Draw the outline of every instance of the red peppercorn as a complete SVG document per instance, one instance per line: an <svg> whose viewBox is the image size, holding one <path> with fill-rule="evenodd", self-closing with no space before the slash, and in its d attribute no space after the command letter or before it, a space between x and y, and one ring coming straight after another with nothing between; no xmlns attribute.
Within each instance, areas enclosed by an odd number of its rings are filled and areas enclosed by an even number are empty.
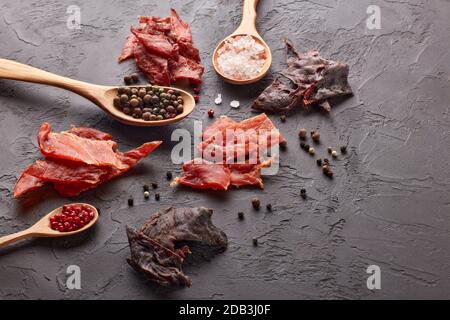
<svg viewBox="0 0 450 320"><path fill-rule="evenodd" d="M55 215L49 219L50 223L50 227L54 230L62 232L68 232L77 230L83 227L95 218L95 214L92 208L85 205L81 206L75 205L64 205L61 212Z"/></svg>
<svg viewBox="0 0 450 320"><path fill-rule="evenodd" d="M193 87L193 91L195 94L199 94L201 90L200 87L195 87L194 89Z"/></svg>
<svg viewBox="0 0 450 320"><path fill-rule="evenodd" d="M212 108L208 109L208 115L210 118L214 117L214 109L210 109Z"/></svg>
<svg viewBox="0 0 450 320"><path fill-rule="evenodd" d="M194 95L193 97L196 103L197 102L199 101L199 96L198 95Z"/></svg>

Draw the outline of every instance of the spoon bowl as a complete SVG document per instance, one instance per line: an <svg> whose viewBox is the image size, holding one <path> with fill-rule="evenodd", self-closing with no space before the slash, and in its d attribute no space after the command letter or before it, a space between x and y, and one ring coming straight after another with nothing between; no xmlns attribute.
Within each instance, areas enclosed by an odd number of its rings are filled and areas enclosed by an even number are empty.
<svg viewBox="0 0 450 320"><path fill-rule="evenodd" d="M113 98L117 95L118 87L92 84L64 77L17 62L5 59L0 59L0 78L50 85L68 90L80 95L93 102L111 117L125 124L136 126L162 126L172 124L182 120L190 114L195 108L195 100L193 96L187 92L178 88L168 87L161 88L170 89L180 92L184 102L183 106L184 108L183 113L177 115L176 117L168 119L151 121L146 121L142 119L137 119L118 110L113 104ZM137 85L129 87L146 87Z"/></svg>
<svg viewBox="0 0 450 320"><path fill-rule="evenodd" d="M94 218L81 228L77 230L65 232L61 232L56 230L51 229L50 224L50 218L55 215L62 212L62 206L55 209L47 214L32 226L25 230L9 235L0 238L0 247L3 247L20 240L31 237L61 237L74 235L85 231L93 226L97 222L99 214L96 208L88 204L82 203L75 203L75 205L82 206L82 205L90 207L94 213Z"/></svg>
<svg viewBox="0 0 450 320"><path fill-rule="evenodd" d="M243 14L241 23L237 29L230 35L218 43L213 53L212 60L213 66L216 72L226 82L238 85L244 85L256 82L263 78L267 73L272 63L272 57L270 48L259 34L256 28L256 7L258 3L258 0L244 0L243 7ZM248 79L234 79L224 75L220 70L217 59L219 50L224 44L228 40L237 36L244 36L249 34L256 42L264 47L266 60L259 73L255 77Z"/></svg>

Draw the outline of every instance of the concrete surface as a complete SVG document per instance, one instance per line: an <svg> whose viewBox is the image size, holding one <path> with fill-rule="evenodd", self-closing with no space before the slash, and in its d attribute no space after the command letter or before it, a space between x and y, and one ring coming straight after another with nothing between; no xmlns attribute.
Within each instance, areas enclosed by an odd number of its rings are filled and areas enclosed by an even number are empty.
<svg viewBox="0 0 450 320"><path fill-rule="evenodd" d="M289 1L261 0L258 10L258 28L273 50L272 73L258 84L244 88L228 85L218 79L211 66L211 54L215 44L238 25L241 13L241 0L205 1L53 1L0 1L0 56L93 83L120 84L123 75L135 69L132 61L119 65L116 61L130 25L136 22L137 15L167 15L172 5L191 26L196 46L200 49L206 71L201 101L193 114L179 125L163 128L131 128L111 120L89 102L69 92L54 88L10 81L0 81L0 235L24 229L51 209L67 202L48 187L20 201L12 199L12 188L21 171L39 157L35 136L40 124L48 120L57 131L67 129L71 124L95 127L113 134L122 151L149 140L163 139L165 144L128 174L75 198L101 207L101 217L95 229L76 238L51 240L45 239L26 241L0 251L0 299L179 299L270 298L277 299L450 298L450 250L449 231L450 159L449 144L450 58L449 1L341 0ZM318 112L293 111L283 125L275 115L271 117L289 141L288 150L282 153L282 165L278 175L265 178L265 190L241 189L222 194L170 188L165 178L165 171L179 172L179 166L170 163L171 133L174 128L192 128L194 118L210 123L206 113L217 93L222 93L224 103L216 108L216 115L225 114L239 120L252 115L248 105L270 81L274 73L285 67L284 37L288 37L302 50L318 48L324 56L349 63L354 96L335 105L330 117ZM193 288L160 288L146 281L129 267L125 260L129 253L124 225L140 226L153 211L169 205L192 206L204 205L215 209L214 222L229 234L229 250L209 261L196 261L184 269L193 279ZM334 162L335 179L331 181L323 177L314 160L299 148L297 130L302 127L320 130L323 144L318 150L319 155L325 155L327 145L349 144L349 155ZM68 290L65 285L67 267L74 264L81 267L82 290ZM373 263L381 268L381 290L368 291L366 268ZM373 3L381 8L381 30L368 30L366 8ZM66 27L68 5L78 5L81 9L81 30L71 30ZM159 181L161 202L143 200L142 184ZM255 195L273 204L274 212L251 211L249 199ZM229 109L229 100L241 100L241 109ZM307 188L308 198L305 202L298 194L301 187ZM128 209L127 197L134 195L136 206ZM237 220L237 211L248 213L244 222ZM258 237L260 245L254 249L251 237Z"/></svg>

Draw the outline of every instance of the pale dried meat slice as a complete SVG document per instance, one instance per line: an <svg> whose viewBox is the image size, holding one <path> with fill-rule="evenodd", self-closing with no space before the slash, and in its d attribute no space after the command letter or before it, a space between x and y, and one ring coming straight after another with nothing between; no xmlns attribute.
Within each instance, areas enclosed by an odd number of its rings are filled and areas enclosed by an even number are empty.
<svg viewBox="0 0 450 320"><path fill-rule="evenodd" d="M141 44L146 48L148 53L156 55L163 58L171 58L178 56L178 46L171 43L166 35L159 33L151 33L145 32L139 29L132 26L131 31Z"/></svg>
<svg viewBox="0 0 450 320"><path fill-rule="evenodd" d="M192 43L191 42L183 41L179 41L177 42L178 46L178 50L179 54L185 57L193 60L198 63L200 63L201 59L200 58L200 53L198 49L194 47Z"/></svg>
<svg viewBox="0 0 450 320"><path fill-rule="evenodd" d="M165 86L170 86L170 76L168 67L168 63L167 59L149 53L143 45L141 43L135 47L134 55L136 64L143 73L146 74L150 81L151 81L155 84Z"/></svg>
<svg viewBox="0 0 450 320"><path fill-rule="evenodd" d="M56 133L52 132L51 126L47 123L43 123L40 128L38 136L38 143L42 154L47 158L58 159L62 159L99 166L112 166L121 169L125 168L119 157L116 151L117 145L114 141L108 140L95 140L81 137L68 132L64 132Z"/></svg>
<svg viewBox="0 0 450 320"><path fill-rule="evenodd" d="M133 34L132 34L127 37L127 38L123 47L120 55L118 59L119 64L120 63L130 58L134 57L134 50L139 41Z"/></svg>
<svg viewBox="0 0 450 320"><path fill-rule="evenodd" d="M199 64L193 60L180 55L177 60L172 60L174 59L169 60L169 68L171 76L172 81L175 82L181 80L188 80L190 84L195 85L200 85L202 82L201 78L204 72L204 68Z"/></svg>
<svg viewBox="0 0 450 320"><path fill-rule="evenodd" d="M174 285L191 286L192 282L190 278L183 273L181 269L182 264L187 254L192 252L187 244L200 244L203 248L206 246L215 250L223 250L227 247L228 241L226 234L212 223L211 218L213 211L204 207L192 208L170 208L154 213L138 232L127 226L127 234L130 246L131 256L126 260L135 270L144 274L151 280L161 285ZM178 248L179 244L185 244L180 248Z"/></svg>
<svg viewBox="0 0 450 320"><path fill-rule="evenodd" d="M290 41L286 41L288 53L288 67L281 72L275 79L270 86L268 86L252 104L252 108L262 111L269 112L286 112L297 106L302 105L305 107L314 104L321 106L325 110L330 111L330 106L327 100L335 97L353 94L348 81L349 66L346 64L326 59L321 57L318 51L314 50L302 54L297 51Z"/></svg>
<svg viewBox="0 0 450 320"><path fill-rule="evenodd" d="M198 189L227 190L230 184L230 170L222 164L216 164L203 159L195 159L183 164L183 175L174 179L173 185L179 184L193 188Z"/></svg>

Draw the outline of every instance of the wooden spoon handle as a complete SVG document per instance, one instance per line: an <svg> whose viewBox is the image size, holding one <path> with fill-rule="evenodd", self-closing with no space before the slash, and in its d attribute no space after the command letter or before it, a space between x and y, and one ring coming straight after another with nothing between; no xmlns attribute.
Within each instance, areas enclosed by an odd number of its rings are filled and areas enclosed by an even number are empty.
<svg viewBox="0 0 450 320"><path fill-rule="evenodd" d="M256 18L257 16L256 9L258 2L258 0L244 0L243 7L243 14L241 23L237 30L236 29L235 34L248 34L255 35L259 36L256 30Z"/></svg>
<svg viewBox="0 0 450 320"><path fill-rule="evenodd" d="M36 83L49 85L69 90L92 100L92 88L97 86L88 83L57 75L46 71L13 61L5 59L0 59L0 78Z"/></svg>
<svg viewBox="0 0 450 320"><path fill-rule="evenodd" d="M33 232L29 229L28 229L16 233L1 237L0 240L0 247L4 247L10 244L23 239L33 236Z"/></svg>

